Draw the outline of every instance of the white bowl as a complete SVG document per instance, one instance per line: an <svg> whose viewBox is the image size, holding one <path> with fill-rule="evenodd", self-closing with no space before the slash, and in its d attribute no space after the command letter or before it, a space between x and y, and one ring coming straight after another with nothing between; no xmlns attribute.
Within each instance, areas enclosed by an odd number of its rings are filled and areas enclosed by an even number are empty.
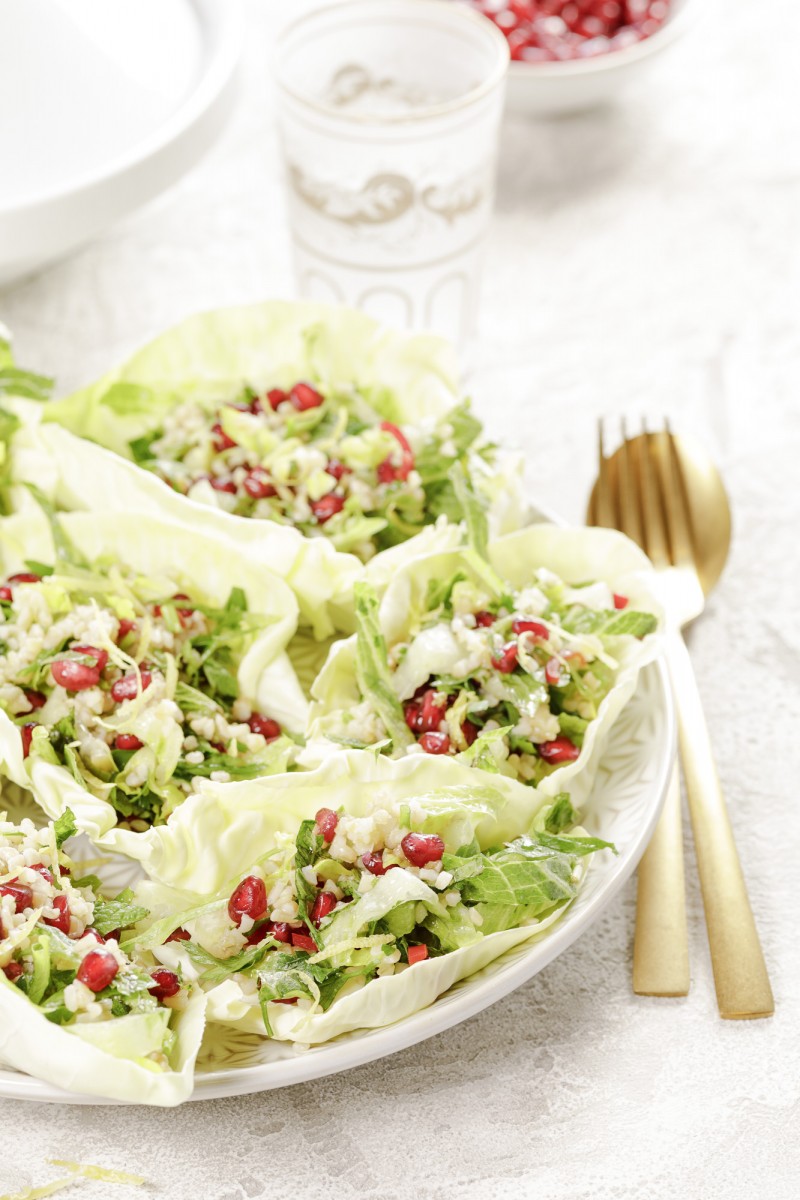
<svg viewBox="0 0 800 1200"><path fill-rule="evenodd" d="M242 43L241 0L71 0L17 0L0 11L0 140L4 147L0 187L0 285L27 274L66 254L175 183L207 150L221 130L233 103L236 70Z"/></svg>
<svg viewBox="0 0 800 1200"><path fill-rule="evenodd" d="M584 110L609 101L618 92L645 72L651 60L674 42L685 31L692 6L688 0L673 0L672 11L662 27L648 38L627 48L613 51L596 57L558 62L530 63L511 61L507 84L507 111L534 116L553 115Z"/></svg>

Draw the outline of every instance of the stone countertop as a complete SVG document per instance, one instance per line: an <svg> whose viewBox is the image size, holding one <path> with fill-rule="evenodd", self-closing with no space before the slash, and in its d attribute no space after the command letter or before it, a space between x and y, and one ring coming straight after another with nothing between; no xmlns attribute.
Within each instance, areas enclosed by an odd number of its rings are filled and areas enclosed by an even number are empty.
<svg viewBox="0 0 800 1200"><path fill-rule="evenodd" d="M776 0L769 13L690 0L700 11L692 31L614 108L540 124L509 118L504 128L496 215L487 262L479 344L469 382L479 414L526 453L532 491L568 518L580 519L594 468L596 417L603 414L669 414L709 439L723 468L734 507L735 538L729 566L692 638L692 650L778 1005L772 1021L723 1024L717 1013L691 845L686 843L693 990L685 1000L663 1001L633 997L629 980L636 893L633 881L584 937L529 984L465 1024L384 1061L288 1090L161 1111L0 1103L4 1134L0 1187L7 1192L54 1178L48 1158L76 1158L146 1175L142 1190L85 1183L81 1194L109 1199L238 1200L283 1197L448 1200L545 1196L550 1200L743 1200L758 1191L786 1200L800 1193L800 972L796 920L798 724L800 717L800 609L797 604L800 434L800 137L794 4ZM91 378L137 344L192 310L291 294L292 278L272 109L268 38L282 14L276 0L249 0L250 29L240 105L229 129L205 162L162 199L59 265L0 294L0 318L14 330L20 361L56 374L63 391Z"/></svg>

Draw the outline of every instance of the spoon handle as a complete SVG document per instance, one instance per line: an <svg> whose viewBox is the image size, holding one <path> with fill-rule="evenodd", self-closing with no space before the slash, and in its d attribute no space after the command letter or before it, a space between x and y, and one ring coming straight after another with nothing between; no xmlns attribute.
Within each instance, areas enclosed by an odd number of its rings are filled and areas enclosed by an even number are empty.
<svg viewBox="0 0 800 1200"><path fill-rule="evenodd" d="M667 648L667 661L677 706L680 750L686 784L719 1009L722 1018L753 1018L771 1016L774 1011L774 1001L761 945L750 905L730 822L714 761L712 747L697 685L688 651L682 637L677 633L670 636Z"/></svg>

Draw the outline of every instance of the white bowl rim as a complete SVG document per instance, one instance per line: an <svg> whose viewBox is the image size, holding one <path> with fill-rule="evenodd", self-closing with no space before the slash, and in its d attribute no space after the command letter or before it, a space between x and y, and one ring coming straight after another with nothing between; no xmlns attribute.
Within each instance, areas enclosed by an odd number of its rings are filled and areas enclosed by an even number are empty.
<svg viewBox="0 0 800 1200"><path fill-rule="evenodd" d="M243 0L190 0L198 15L208 52L201 74L190 93L171 116L150 135L136 142L123 154L110 160L101 167L48 190L32 193L7 205L0 204L0 219L21 215L89 190L127 172L162 151L197 121L221 94L236 68L240 56L244 32ZM209 27L216 31L212 40L208 35Z"/></svg>
<svg viewBox="0 0 800 1200"><path fill-rule="evenodd" d="M582 77L610 72L621 66L639 61L662 49L684 33L689 21L689 10L694 7L689 0L682 0L677 10L669 15L662 26L652 35L630 46L592 57L549 62L531 63L512 59L509 68L509 77L517 79Z"/></svg>

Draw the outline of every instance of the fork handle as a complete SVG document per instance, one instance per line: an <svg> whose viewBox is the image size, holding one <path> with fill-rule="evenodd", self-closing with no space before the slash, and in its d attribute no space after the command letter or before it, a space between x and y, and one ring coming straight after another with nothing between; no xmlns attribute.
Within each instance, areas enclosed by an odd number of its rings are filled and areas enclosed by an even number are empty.
<svg viewBox="0 0 800 1200"><path fill-rule="evenodd" d="M683 638L676 633L669 636L666 655L678 712L679 741L694 838L719 1010L722 1018L754 1018L770 1016L774 1011L774 1001L764 958L751 908L713 755L713 750L691 661Z"/></svg>

